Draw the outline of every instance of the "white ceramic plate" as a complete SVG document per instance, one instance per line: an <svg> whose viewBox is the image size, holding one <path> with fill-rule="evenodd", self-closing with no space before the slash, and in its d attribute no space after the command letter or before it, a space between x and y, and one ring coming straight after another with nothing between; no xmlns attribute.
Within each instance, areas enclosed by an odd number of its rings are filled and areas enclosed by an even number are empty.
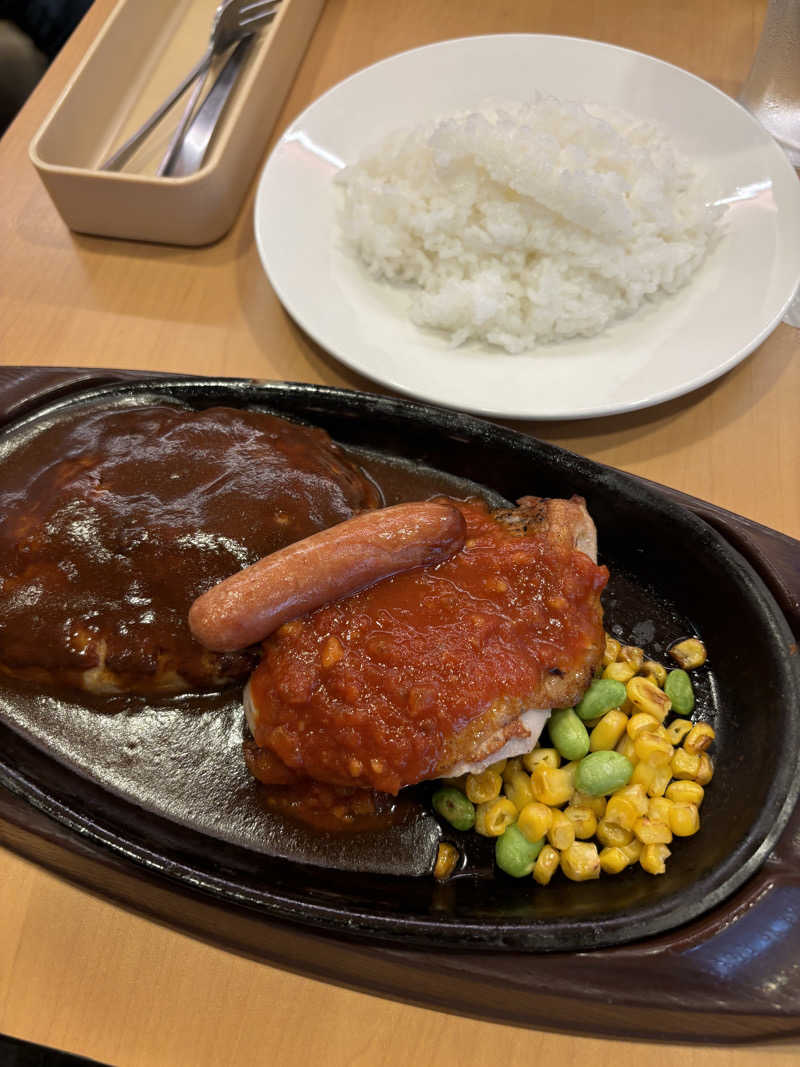
<svg viewBox="0 0 800 1067"><path fill-rule="evenodd" d="M262 172L255 207L255 237L268 278L289 313L312 338L349 367L399 392L433 402L491 416L546 419L578 418L632 411L687 393L728 371L757 347L779 322L800 281L800 183L780 148L748 112L721 91L683 70L645 55L590 40L536 35L501 35L452 40L399 54L355 74L326 93L297 118L277 144ZM405 312L409 295L387 283L372 280L343 244L337 222L336 172L394 128L478 105L487 98L529 99L535 91L616 107L659 123L680 151L698 161L708 174L713 197L725 204L722 237L687 287L592 338L564 341L515 356L475 343L452 349L441 335L414 327Z"/></svg>

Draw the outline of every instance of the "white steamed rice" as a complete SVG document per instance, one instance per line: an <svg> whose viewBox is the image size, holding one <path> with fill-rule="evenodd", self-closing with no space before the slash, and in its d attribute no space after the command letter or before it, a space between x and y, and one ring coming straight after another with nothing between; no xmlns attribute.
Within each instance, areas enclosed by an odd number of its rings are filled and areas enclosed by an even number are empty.
<svg viewBox="0 0 800 1067"><path fill-rule="evenodd" d="M531 103L502 104L395 133L337 176L344 192L341 219L344 236L374 277L408 285L412 296L410 316L417 325L443 330L455 346L473 338L517 353L544 342L595 333L638 310L646 300L682 287L702 262L715 230L719 210L707 205L700 173L654 125L624 114L542 96Z"/></svg>

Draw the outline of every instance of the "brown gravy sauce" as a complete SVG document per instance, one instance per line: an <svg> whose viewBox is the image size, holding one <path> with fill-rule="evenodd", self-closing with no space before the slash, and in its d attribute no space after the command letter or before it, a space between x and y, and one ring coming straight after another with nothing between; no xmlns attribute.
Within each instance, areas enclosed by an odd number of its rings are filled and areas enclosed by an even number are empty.
<svg viewBox="0 0 800 1067"><path fill-rule="evenodd" d="M375 486L355 469L323 430L303 427L265 413L221 407L198 412L164 404L85 412L65 418L18 447L0 468L0 670L38 682L144 693L204 690L245 679L254 664L251 651L223 654L208 653L190 635L186 619L191 602L205 589L263 556L378 503Z"/></svg>

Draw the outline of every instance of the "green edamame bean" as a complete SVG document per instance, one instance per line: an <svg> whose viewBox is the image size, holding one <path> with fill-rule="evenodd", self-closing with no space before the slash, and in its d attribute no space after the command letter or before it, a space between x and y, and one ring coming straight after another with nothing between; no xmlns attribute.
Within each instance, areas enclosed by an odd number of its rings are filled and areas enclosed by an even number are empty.
<svg viewBox="0 0 800 1067"><path fill-rule="evenodd" d="M615 751L597 751L584 757L578 765L575 781L575 788L580 792L594 796L605 795L627 784L633 772L633 763L623 755Z"/></svg>
<svg viewBox="0 0 800 1067"><path fill-rule="evenodd" d="M590 745L589 735L584 724L572 708L564 708L553 711L548 722L548 731L553 745L564 759L569 761L582 759L588 752Z"/></svg>
<svg viewBox="0 0 800 1067"><path fill-rule="evenodd" d="M529 842L515 824L511 824L502 835L496 839L495 850L495 858L498 867L510 876L519 878L528 875L532 872L536 859L544 844L544 837L535 842Z"/></svg>
<svg viewBox="0 0 800 1067"><path fill-rule="evenodd" d="M475 822L475 808L471 801L458 789L454 787L444 787L437 790L432 797L432 804L436 812L450 823L455 829L465 831L471 829Z"/></svg>
<svg viewBox="0 0 800 1067"><path fill-rule="evenodd" d="M610 710L618 707L625 701L627 694L625 685L616 679L594 679L580 702L576 705L575 710L580 719L587 721L600 717Z"/></svg>
<svg viewBox="0 0 800 1067"><path fill-rule="evenodd" d="M693 710L695 701L692 683L689 675L684 669L674 669L669 672L663 689L672 703L672 710L682 717L689 716Z"/></svg>

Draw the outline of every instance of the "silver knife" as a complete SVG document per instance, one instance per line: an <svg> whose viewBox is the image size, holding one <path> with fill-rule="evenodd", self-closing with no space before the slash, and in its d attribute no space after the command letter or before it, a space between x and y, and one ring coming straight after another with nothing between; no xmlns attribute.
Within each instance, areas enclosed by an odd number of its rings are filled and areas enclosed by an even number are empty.
<svg viewBox="0 0 800 1067"><path fill-rule="evenodd" d="M189 125L178 148L164 172L164 176L179 177L194 173L201 167L217 125L244 64L253 42L255 34L242 40L237 44L223 66L214 83Z"/></svg>

